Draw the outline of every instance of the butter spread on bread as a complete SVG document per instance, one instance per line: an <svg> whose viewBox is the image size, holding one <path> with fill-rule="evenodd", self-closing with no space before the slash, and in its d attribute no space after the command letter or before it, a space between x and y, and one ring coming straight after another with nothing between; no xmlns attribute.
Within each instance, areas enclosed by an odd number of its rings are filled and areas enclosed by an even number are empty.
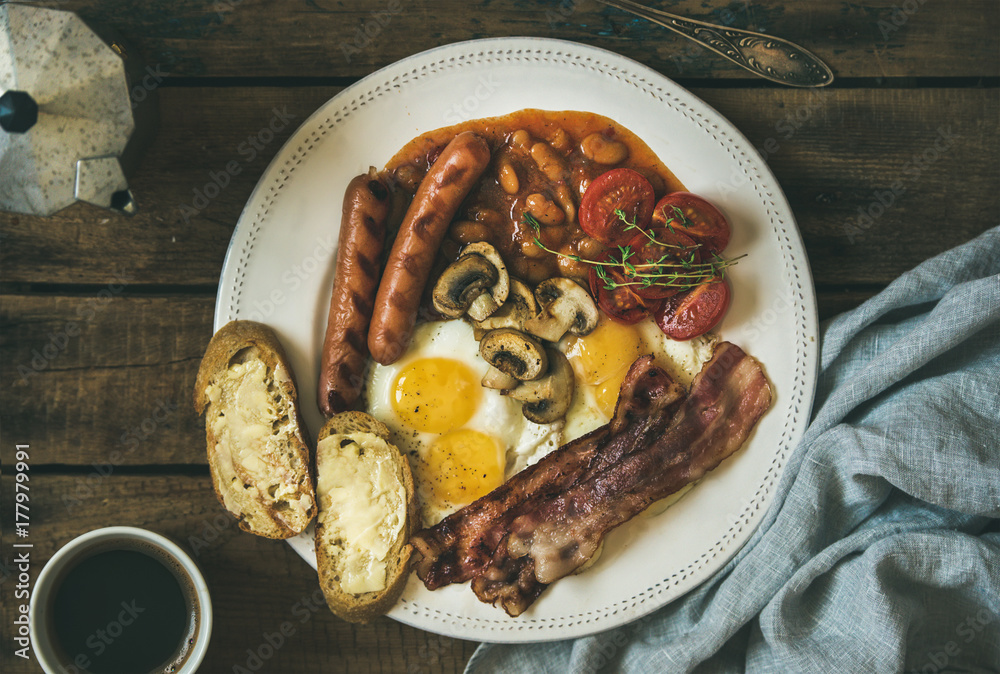
<svg viewBox="0 0 1000 674"><path fill-rule="evenodd" d="M328 545L334 553L335 565L342 589L351 594L384 590L386 586L386 561L391 547L402 531L405 519L406 493L386 441L371 433L356 433L347 435L330 435L317 445L318 490L320 501L319 523L324 527L324 545Z"/></svg>
<svg viewBox="0 0 1000 674"><path fill-rule="evenodd" d="M300 415L293 376L277 337L267 326L249 321L234 321L223 327L211 340L200 368L195 393L195 409L205 413L209 463L216 492L224 506L239 519L240 528L270 538L286 538L299 534L306 528L316 511L315 495L309 465L309 452Z"/></svg>
<svg viewBox="0 0 1000 674"><path fill-rule="evenodd" d="M315 536L318 575L328 606L336 615L353 622L368 622L390 610L401 594L409 574L412 551L409 540L416 517L415 493L409 463L388 440L389 432L384 424L361 412L344 412L329 419L321 430L317 445L316 462L319 510Z"/></svg>

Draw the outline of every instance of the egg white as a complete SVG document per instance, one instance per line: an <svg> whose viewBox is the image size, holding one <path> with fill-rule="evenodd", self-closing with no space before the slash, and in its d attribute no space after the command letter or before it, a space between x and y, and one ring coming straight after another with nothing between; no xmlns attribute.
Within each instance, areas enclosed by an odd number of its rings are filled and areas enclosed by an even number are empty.
<svg viewBox="0 0 1000 674"><path fill-rule="evenodd" d="M654 362L685 388L689 388L694 378L711 357L717 340L713 334L708 334L685 341L676 341L665 335L650 317L631 327L637 333L639 345L637 356L650 354L654 356ZM595 388L577 380L573 400L566 416L563 432L563 443L570 442L608 423L611 419L601 409L597 401ZM571 353L575 337L568 335L557 345L565 353ZM605 321L611 319L601 317Z"/></svg>

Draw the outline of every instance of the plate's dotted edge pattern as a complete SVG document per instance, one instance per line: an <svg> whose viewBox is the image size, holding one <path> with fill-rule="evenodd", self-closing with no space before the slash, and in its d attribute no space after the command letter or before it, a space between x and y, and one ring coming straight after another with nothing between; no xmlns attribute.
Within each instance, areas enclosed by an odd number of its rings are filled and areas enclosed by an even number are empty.
<svg viewBox="0 0 1000 674"><path fill-rule="evenodd" d="M264 199L260 205L251 204L247 210L256 212L254 219L248 226L247 238L240 249L233 297L227 315L227 322L235 319L239 311L247 265L258 234L271 211L272 206L297 168L320 140L331 130L364 106L387 92L386 85L378 85L365 96L353 99L337 112L327 117L312 128L306 137L301 140L293 153L287 158L274 176L270 180L261 196L254 197ZM395 88L396 84L388 87Z"/></svg>
<svg viewBox="0 0 1000 674"><path fill-rule="evenodd" d="M269 182L239 254L235 297L230 307L228 320L232 320L238 312L246 266L258 233L274 202L297 167L316 143L332 129L368 103L400 87L446 70L500 62L557 62L563 65L587 69L632 86L692 120L726 150L747 176L766 209L781 249L786 277L792 279L799 302L795 303L796 319L795 383L802 384L806 377L805 343L808 317L801 307L805 299L802 276L792 257L792 241L785 224L778 215L772 195L761 188L762 177L750 158L724 129L671 93L637 73L601 62L593 57L564 50L519 48L495 50L485 49L472 53L447 57L393 77L376 86L365 96L353 99L325 119L310 132ZM772 491L792 448L792 432L805 409L805 386L797 385L795 397L791 402L792 413L786 418L780 438L778 455L774 458L761 486L720 540L691 564L634 596L599 609L557 618L484 619L442 611L403 598L400 604L411 614L462 624L476 623L503 632L517 632L545 627L570 627L635 609L684 582L730 546L751 521L761 515L762 504Z"/></svg>

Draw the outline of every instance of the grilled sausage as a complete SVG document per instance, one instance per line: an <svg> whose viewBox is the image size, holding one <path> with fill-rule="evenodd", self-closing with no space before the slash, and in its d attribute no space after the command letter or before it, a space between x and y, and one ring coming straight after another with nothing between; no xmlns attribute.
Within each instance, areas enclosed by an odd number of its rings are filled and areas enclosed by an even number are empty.
<svg viewBox="0 0 1000 674"><path fill-rule="evenodd" d="M407 211L389 256L378 291L368 339L368 346L373 358L381 364L393 363L405 350L411 337L422 295L430 274L436 254L459 207L485 170L490 160L490 150L485 140L471 131L458 135L447 145L422 181Z"/></svg>
<svg viewBox="0 0 1000 674"><path fill-rule="evenodd" d="M368 355L367 341L369 324L379 281L379 265L386 234L386 226L391 204L390 191L373 167L368 174L359 175L350 182L345 193L333 289L322 353L318 387L319 408L328 417L351 408L359 396Z"/></svg>

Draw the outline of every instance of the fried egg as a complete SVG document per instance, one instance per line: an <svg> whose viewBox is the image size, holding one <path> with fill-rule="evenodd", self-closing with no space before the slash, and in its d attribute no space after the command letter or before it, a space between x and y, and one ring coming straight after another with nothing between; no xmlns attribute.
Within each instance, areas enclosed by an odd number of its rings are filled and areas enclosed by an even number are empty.
<svg viewBox="0 0 1000 674"><path fill-rule="evenodd" d="M573 368L575 379L574 397L566 416L562 442L569 442L584 435L609 422L613 416L621 386L632 363L640 356L650 354L654 356L654 362L685 388L689 389L694 378L711 358L715 347L716 337L711 333L682 342L667 337L650 317L633 325L624 325L613 321L602 313L596 328L589 335L565 337L559 344ZM681 499L695 484L690 483L671 495L653 504L642 513L643 517L654 517ZM595 562L599 555L595 555L590 563Z"/></svg>
<svg viewBox="0 0 1000 674"><path fill-rule="evenodd" d="M632 363L642 355L652 354L656 364L665 370L676 381L687 389L696 375L710 358L714 349L715 337L707 335L682 342L667 337L650 317L633 325L624 325L613 321L602 314L597 326L590 334L581 337L570 336L563 339L559 345L572 366L575 374L576 388L563 432L563 442L569 442L588 433L609 422L613 415L622 383Z"/></svg>
<svg viewBox="0 0 1000 674"><path fill-rule="evenodd" d="M370 373L366 389L366 411L389 427L391 440L410 460L425 526L432 526L452 512L495 489L514 473L558 447L561 441L561 423L542 425L532 423L523 417L519 402L481 385L481 379L490 366L480 357L472 327L462 320L425 323L417 326L407 351L401 359L387 366L376 364Z"/></svg>

